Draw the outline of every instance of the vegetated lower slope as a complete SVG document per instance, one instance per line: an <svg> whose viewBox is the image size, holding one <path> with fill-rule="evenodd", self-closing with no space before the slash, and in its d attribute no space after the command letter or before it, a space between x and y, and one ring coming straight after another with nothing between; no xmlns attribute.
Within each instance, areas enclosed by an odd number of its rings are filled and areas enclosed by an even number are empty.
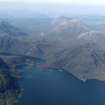
<svg viewBox="0 0 105 105"><path fill-rule="evenodd" d="M16 100L20 92L20 90L17 79L16 78L12 76L11 71L7 64L0 58L0 104L2 105L6 105L15 103Z"/></svg>

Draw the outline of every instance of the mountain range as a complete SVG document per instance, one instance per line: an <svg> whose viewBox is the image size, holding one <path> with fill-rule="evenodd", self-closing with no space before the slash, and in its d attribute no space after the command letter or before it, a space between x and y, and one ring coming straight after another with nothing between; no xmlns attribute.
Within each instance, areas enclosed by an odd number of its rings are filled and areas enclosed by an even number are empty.
<svg viewBox="0 0 105 105"><path fill-rule="evenodd" d="M2 21L0 24L0 52L3 53L7 53L23 55L28 56L37 57L45 60L44 64L40 64L40 67L50 68L61 69L65 70L73 74L82 80L93 79L105 80L105 74L104 70L105 64L105 32L101 30L95 30L78 18L73 18L61 16L61 17L54 18L48 19L50 18L42 18L38 20L47 20L45 21L46 25L44 25L42 21L40 21L38 24L36 23L33 24L37 26L40 22L39 31L34 27L33 28L34 29L38 31L32 31L32 34L27 34L23 31L22 33L21 29L22 27L16 24L16 22L14 23L15 24ZM8 64L7 56L5 56L5 58L2 54L1 56ZM10 60L15 58L13 57L9 57ZM42 30L43 26L47 30Z"/></svg>

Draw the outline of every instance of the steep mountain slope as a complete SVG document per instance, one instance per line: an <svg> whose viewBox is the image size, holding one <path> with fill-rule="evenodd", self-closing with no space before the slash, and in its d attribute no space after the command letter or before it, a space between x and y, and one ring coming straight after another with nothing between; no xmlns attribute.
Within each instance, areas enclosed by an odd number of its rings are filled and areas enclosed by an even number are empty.
<svg viewBox="0 0 105 105"><path fill-rule="evenodd" d="M27 55L34 56L38 56L39 52L40 52L37 45L36 41L35 41L28 37L16 37L8 35L4 35L0 34L0 49L1 47L0 52L10 53L15 54Z"/></svg>
<svg viewBox="0 0 105 105"><path fill-rule="evenodd" d="M67 45L68 47L63 50L60 51L53 56L55 56L55 60L53 57L53 63L51 61L51 66L55 68L61 68L66 70L72 73L78 77L85 80L85 79L92 78L101 79L105 80L105 69L104 71L105 65L105 34L104 32L91 31L80 35L71 46L68 46L68 43Z"/></svg>

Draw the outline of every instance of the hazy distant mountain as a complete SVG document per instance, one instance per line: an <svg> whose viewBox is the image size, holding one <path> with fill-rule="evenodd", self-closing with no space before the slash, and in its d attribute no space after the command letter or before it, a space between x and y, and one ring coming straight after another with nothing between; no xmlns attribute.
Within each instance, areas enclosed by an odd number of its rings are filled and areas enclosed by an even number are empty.
<svg viewBox="0 0 105 105"><path fill-rule="evenodd" d="M17 54L30 55L30 54L33 55L33 54L35 55L37 54L32 52L36 51L35 49L34 51L36 45L35 42L37 39L35 39L31 36L29 36L26 32L22 31L21 30L10 23L6 21L1 21L0 24L0 49L1 47L0 52L13 53ZM31 50L32 48L33 50Z"/></svg>
<svg viewBox="0 0 105 105"><path fill-rule="evenodd" d="M9 35L14 37L17 36L23 36L28 35L24 32L23 32L19 29L9 23L10 22L5 21L1 21L0 24L0 36L1 34L5 35Z"/></svg>
<svg viewBox="0 0 105 105"><path fill-rule="evenodd" d="M30 36L31 34L35 36L36 35L37 37L39 33L48 31L49 30L52 19L53 18L48 17L50 16L43 15L40 15L31 17L17 18L11 20L10 18L11 23L23 31L29 34Z"/></svg>
<svg viewBox="0 0 105 105"><path fill-rule="evenodd" d="M65 40L70 39L76 38L79 34L89 31L89 27L84 23L78 19L76 19L65 17L61 17L54 19L52 22L51 27L52 25L51 29L48 34L48 37L56 39L67 39Z"/></svg>
<svg viewBox="0 0 105 105"><path fill-rule="evenodd" d="M85 15L87 16L82 15L84 16L80 16L80 19L90 26L91 28L97 30L101 31L105 30L105 16L101 15L102 16L91 15L93 16Z"/></svg>

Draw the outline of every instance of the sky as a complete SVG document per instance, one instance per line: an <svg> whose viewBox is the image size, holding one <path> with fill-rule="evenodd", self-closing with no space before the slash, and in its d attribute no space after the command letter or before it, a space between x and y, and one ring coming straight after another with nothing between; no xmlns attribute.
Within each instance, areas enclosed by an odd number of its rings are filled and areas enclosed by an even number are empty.
<svg viewBox="0 0 105 105"><path fill-rule="evenodd" d="M50 15L48 14L53 15L63 15L68 14L72 15L76 15L80 14L78 15L96 14L105 15L105 0L0 0L0 15L8 16L7 15L7 14L9 15L13 14L12 15L16 16L16 14L21 14L22 16L22 14L26 15L24 14L31 15L37 13L44 13Z"/></svg>
<svg viewBox="0 0 105 105"><path fill-rule="evenodd" d="M101 5L105 5L105 0L0 0L0 4L1 6L4 2L4 4L7 3L21 3L28 4L26 3L31 4L65 4L69 5L67 4L72 5L94 5L92 6Z"/></svg>

